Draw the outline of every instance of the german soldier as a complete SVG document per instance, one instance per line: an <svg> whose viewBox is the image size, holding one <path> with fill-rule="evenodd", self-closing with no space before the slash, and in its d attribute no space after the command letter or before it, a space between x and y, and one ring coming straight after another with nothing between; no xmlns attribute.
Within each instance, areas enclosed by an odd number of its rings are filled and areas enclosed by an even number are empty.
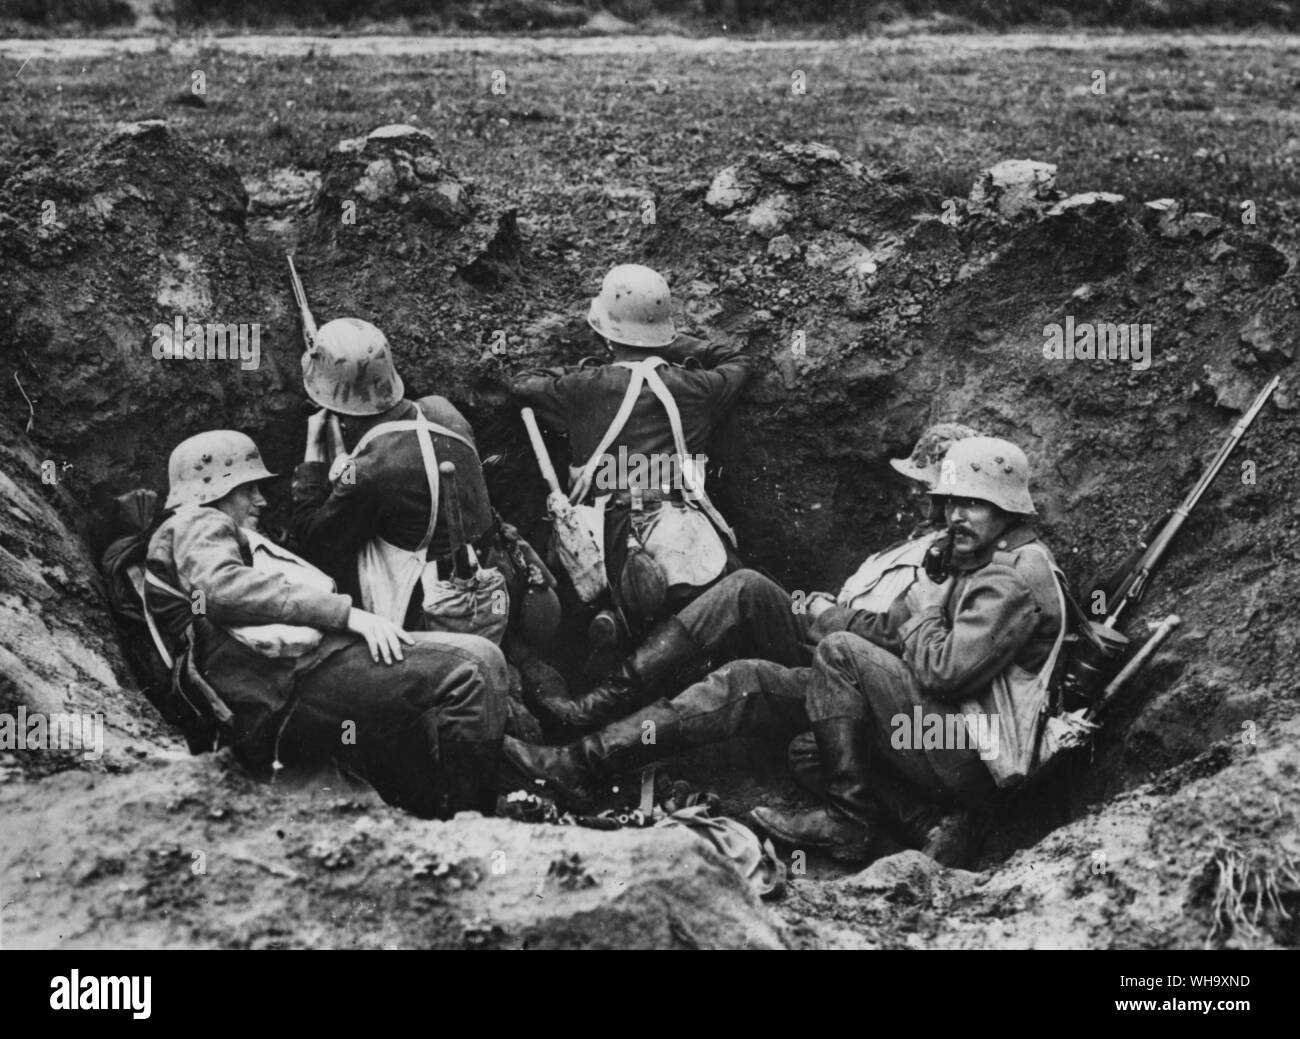
<svg viewBox="0 0 1300 1039"><path fill-rule="evenodd" d="M686 606L601 683L580 698L545 701L540 707L569 727L583 732L599 727L649 703L664 691L664 683L687 665L707 655L715 662L738 657L760 657L791 668L809 664L818 639L832 631L853 630L886 639L889 628L887 612L895 597L914 581L926 551L943 530L944 522L941 500L932 494L924 500L922 521L909 538L869 557L835 597L823 592L791 594L767 577L751 569L740 569L723 578ZM939 475L939 462L955 440L977 435L975 429L956 423L940 423L925 429L908 459L891 459L889 464L923 494L929 494ZM792 745L792 761L805 758L807 740Z"/></svg>
<svg viewBox="0 0 1300 1039"><path fill-rule="evenodd" d="M508 626L533 645L545 645L554 636L559 616L550 572L514 528L502 523L491 505L471 425L448 399L435 395L408 401L385 335L370 322L345 317L323 324L302 359L306 394L322 409L309 418L304 462L295 469L293 484L294 530L305 553L337 578L366 608L412 631L433 629L482 634L500 643ZM462 518L463 536L481 565L473 610L437 608L444 585L427 586L452 577L455 550L448 524L439 522L439 503L450 493ZM561 678L513 638L506 643L507 654L525 673L525 680L556 694L564 690ZM451 485L436 472L439 462L453 462L455 478ZM522 706L512 700L512 716L521 731L533 731L522 718ZM329 443L330 415L337 416L342 442Z"/></svg>
<svg viewBox="0 0 1300 1039"><path fill-rule="evenodd" d="M185 627L193 623L193 663L234 716L227 738L241 762L258 771L277 761L310 765L335 759L370 782L385 800L419 815L447 818L459 810L495 811L497 767L505 713L506 665L497 646L477 636L403 632L392 620L355 607L350 596L321 590L254 567L249 537L265 504L258 482L270 477L252 440L239 432L221 430L190 437L175 448L170 458L167 509L173 510L150 540L147 559L149 607L174 650ZM267 656L232 633L233 628L278 624L304 626L325 632L322 639L296 656Z"/></svg>
<svg viewBox="0 0 1300 1039"><path fill-rule="evenodd" d="M713 345L675 331L668 283L654 269L630 263L611 268L589 309L588 324L604 341L612 363L517 376L510 387L517 402L534 409L542 425L567 434L574 464L570 473L574 504L587 506L604 551L605 570L613 604L636 629L679 607L738 564L734 534L704 489L704 452L711 437L735 403L751 375L752 364L738 348ZM637 652L638 665L653 671L661 659L671 659L696 647L678 620L670 616L650 629ZM600 626L612 615L604 611L592 626L593 643L612 644L617 637ZM621 672L611 680L617 685L627 676Z"/></svg>
<svg viewBox="0 0 1300 1039"><path fill-rule="evenodd" d="M532 747L508 739L503 746L508 763L526 775L547 780L570 799L589 799L594 786L615 774L684 750L745 734L787 739L810 728L815 738L824 804L808 813L755 809L754 823L783 842L860 862L878 854L879 839L889 832L915 846L941 846L964 817L959 808L985 805L995 785L976 747L894 746L892 720L919 707L923 713L952 714L960 701L981 696L996 677L1006 678L1014 687L1044 668L1064 624L1051 557L1029 524L1036 511L1028 490L1028 464L1021 449L1004 440L975 436L953 443L944 461L945 518L951 541L950 571L941 582L918 579L899 595L882 620L862 628L851 622L819 639L810 667L790 667L768 660L743 660L723 666L670 701L665 699L566 747ZM952 863L960 849L942 854Z"/></svg>

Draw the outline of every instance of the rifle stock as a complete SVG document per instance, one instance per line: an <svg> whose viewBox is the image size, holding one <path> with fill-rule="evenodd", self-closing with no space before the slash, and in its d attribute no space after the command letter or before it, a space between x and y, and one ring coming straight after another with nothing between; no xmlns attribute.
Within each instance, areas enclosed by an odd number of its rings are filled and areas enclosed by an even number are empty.
<svg viewBox="0 0 1300 1039"><path fill-rule="evenodd" d="M1230 432L1214 458L1179 506L1168 517L1127 574L1122 577L1118 590L1104 623L1106 627L1114 628L1126 607L1139 601L1144 594L1153 572L1160 563L1178 533L1203 495L1217 477L1231 454L1280 382L1280 376L1274 376L1267 384Z"/></svg>

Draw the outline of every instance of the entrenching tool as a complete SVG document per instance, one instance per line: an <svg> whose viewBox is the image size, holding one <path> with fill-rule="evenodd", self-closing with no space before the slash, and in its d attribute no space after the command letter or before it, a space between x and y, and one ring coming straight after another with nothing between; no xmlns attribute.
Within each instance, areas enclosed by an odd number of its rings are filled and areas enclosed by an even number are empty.
<svg viewBox="0 0 1300 1039"><path fill-rule="evenodd" d="M1170 614L1157 626L1151 635L1117 675L1112 679L1096 702L1084 715L1085 720L1091 721L1104 710L1130 680L1135 675L1144 668L1152 656L1182 622L1178 614Z"/></svg>
<svg viewBox="0 0 1300 1039"><path fill-rule="evenodd" d="M1169 614L1158 626L1154 624L1151 635L1119 672L1114 676L1096 701L1090 707L1047 718L1038 746L1039 764L1033 780L1040 786L1045 776L1059 770L1062 763L1093 743L1102 726L1099 715L1112 704L1182 622L1178 614Z"/></svg>
<svg viewBox="0 0 1300 1039"><path fill-rule="evenodd" d="M523 408L521 412L541 473L549 488L547 500L548 511L555 531L557 553L570 577L576 592L583 602L592 602L604 591L606 584L603 568L603 553L591 534L583 525L569 499L561 489L532 408Z"/></svg>

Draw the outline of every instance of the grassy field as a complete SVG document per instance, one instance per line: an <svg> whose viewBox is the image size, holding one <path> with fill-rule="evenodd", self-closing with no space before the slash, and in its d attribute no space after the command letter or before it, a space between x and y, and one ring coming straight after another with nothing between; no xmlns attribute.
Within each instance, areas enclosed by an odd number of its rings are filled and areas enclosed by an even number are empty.
<svg viewBox="0 0 1300 1039"><path fill-rule="evenodd" d="M998 45L999 37L923 37L893 48L850 42L732 51L513 55L446 53L417 56L267 56L159 47L157 52L88 59L32 61L21 69L17 54L7 53L0 104L0 176L30 155L92 140L116 121L162 116L249 176L282 166L315 167L336 141L390 122L412 122L436 134L455 166L534 213L564 218L574 200L622 187L654 190L704 177L765 141L817 140L876 166L901 165L938 197L965 195L977 170L1003 158L1028 157L1060 164L1059 185L1067 191L1108 190L1145 200L1173 195L1224 217L1235 217L1242 199L1255 201L1261 227L1298 223L1297 173L1300 162L1300 65L1297 48L1208 47L1174 37L1153 37L1140 49L1101 39L1079 50L1047 46L1018 52ZM206 76L206 108L179 104L196 69ZM492 73L504 72L506 93L492 94ZM806 95L791 92L796 70L806 76Z"/></svg>
<svg viewBox="0 0 1300 1039"><path fill-rule="evenodd" d="M954 29L1001 28L1021 25L1172 28L1269 25L1281 28L1300 28L1299 0L946 0L12 0L2 13L30 32L70 33L166 24L183 29L198 25L228 29L294 27L317 31L332 27L359 28L386 24L390 31L555 31L582 27L591 17L608 28L612 19L640 30L670 24L694 31L771 32L821 33L846 28L895 28L922 20Z"/></svg>

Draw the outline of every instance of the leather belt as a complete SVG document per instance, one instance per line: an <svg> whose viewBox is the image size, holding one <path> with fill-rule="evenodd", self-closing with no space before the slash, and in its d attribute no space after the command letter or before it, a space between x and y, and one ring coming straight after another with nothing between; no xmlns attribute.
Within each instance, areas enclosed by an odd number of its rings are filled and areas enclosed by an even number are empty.
<svg viewBox="0 0 1300 1039"><path fill-rule="evenodd" d="M683 502L684 499L680 491L676 490L665 491L658 488L651 488L640 492L641 501L648 503L668 501ZM633 497L631 492L626 490L619 490L612 493L610 499L609 505L630 506Z"/></svg>

